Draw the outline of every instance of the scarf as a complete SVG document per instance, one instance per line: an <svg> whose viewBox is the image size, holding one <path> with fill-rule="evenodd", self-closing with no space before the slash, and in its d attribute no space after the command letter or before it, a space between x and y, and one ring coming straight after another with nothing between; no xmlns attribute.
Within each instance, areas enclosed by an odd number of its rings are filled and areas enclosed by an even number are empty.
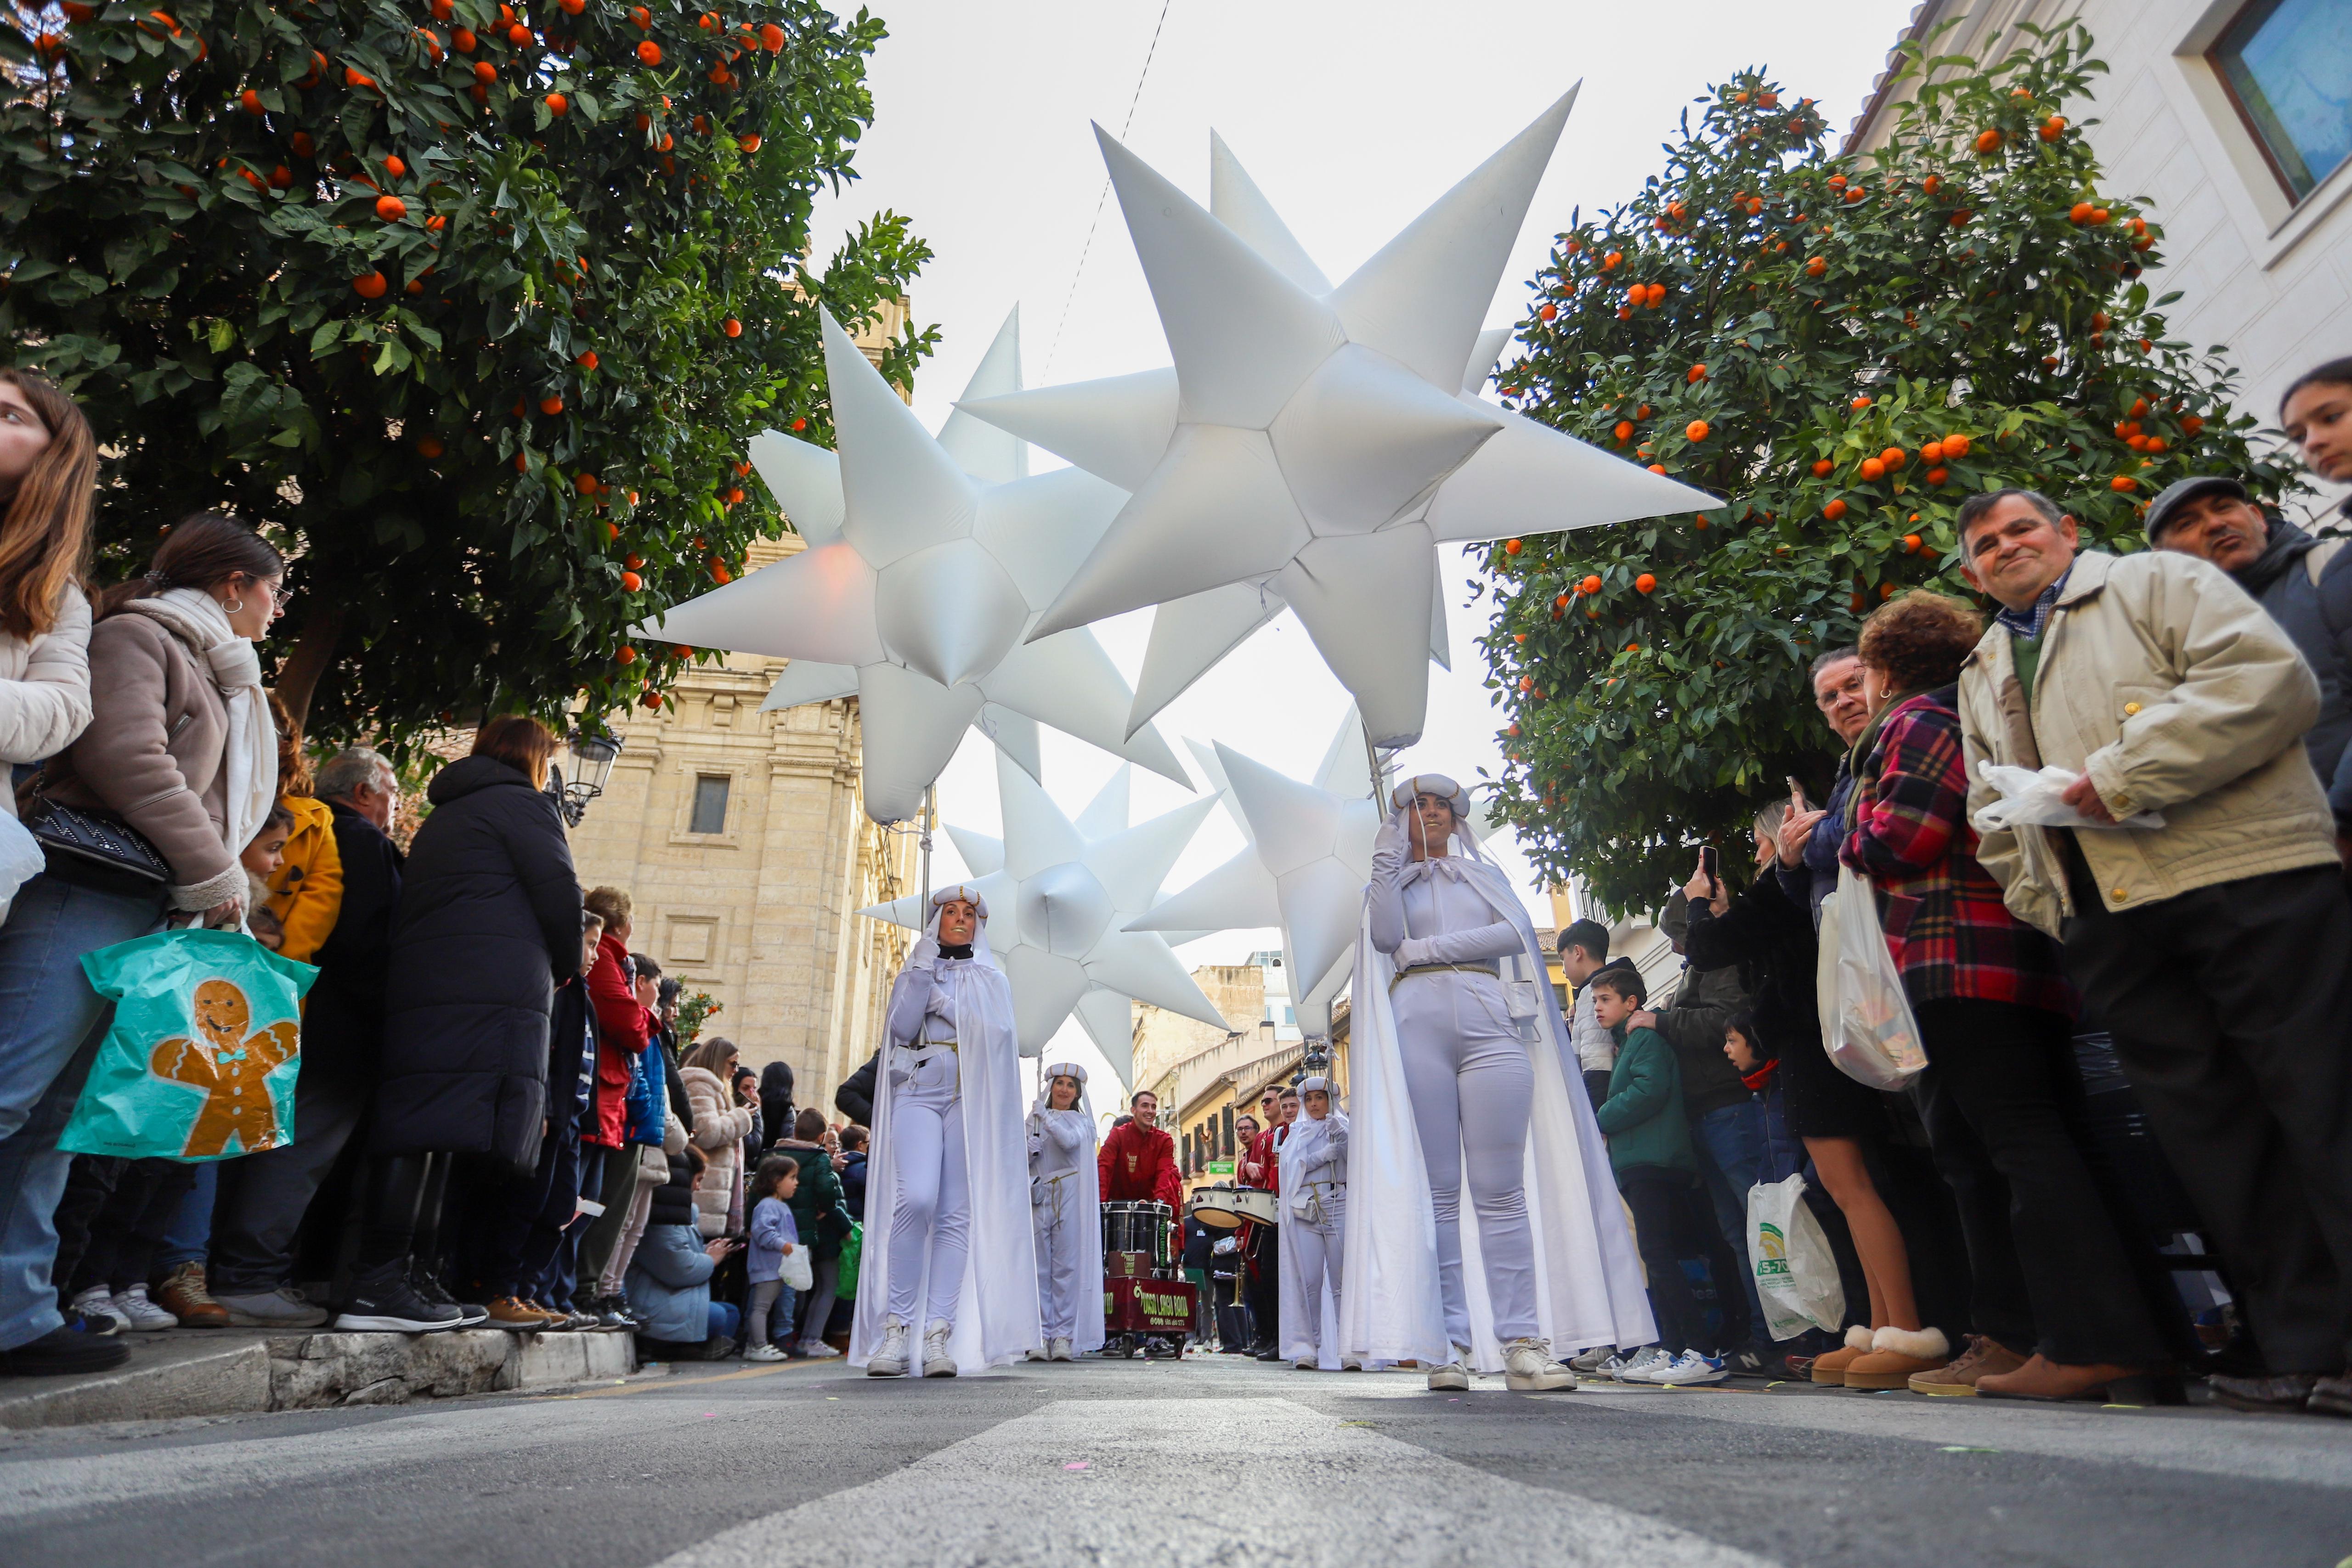
<svg viewBox="0 0 2352 1568"><path fill-rule="evenodd" d="M222 606L209 593L191 588L173 588L157 596L131 601L124 608L157 621L195 653L224 697L228 725L224 760L226 770L224 841L231 858L238 857L258 831L277 800L278 740L274 722L262 695L260 662L253 643L236 634Z"/></svg>
<svg viewBox="0 0 2352 1568"><path fill-rule="evenodd" d="M1765 1092L1779 1065L1779 1059L1775 1057L1766 1062L1754 1072L1741 1075L1741 1081L1744 1086L1753 1092Z"/></svg>
<svg viewBox="0 0 2352 1568"><path fill-rule="evenodd" d="M1860 815L1874 792L1874 784L1880 769L1875 765L1875 748L1885 721L1903 703L1932 688L1917 688L1890 694L1858 737L1847 758L1847 771L1855 783L1849 792L1841 820L1841 838L1851 836L1858 827Z"/></svg>
<svg viewBox="0 0 2352 1568"><path fill-rule="evenodd" d="M2021 611L2004 608L1996 614L1996 622L2014 636L2033 640L2041 637L2071 574L2071 564L2067 570L2047 587L2028 610Z"/></svg>

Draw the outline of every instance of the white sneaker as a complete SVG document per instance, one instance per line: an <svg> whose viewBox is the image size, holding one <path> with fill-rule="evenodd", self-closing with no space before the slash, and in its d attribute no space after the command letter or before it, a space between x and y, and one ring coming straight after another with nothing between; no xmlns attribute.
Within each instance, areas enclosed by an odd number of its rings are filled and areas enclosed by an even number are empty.
<svg viewBox="0 0 2352 1568"><path fill-rule="evenodd" d="M796 1347L797 1354L803 1358L814 1360L838 1358L843 1353L821 1340L805 1340L799 1341Z"/></svg>
<svg viewBox="0 0 2352 1568"><path fill-rule="evenodd" d="M1433 1368L1427 1375L1427 1387L1433 1391L1466 1391L1470 1386L1469 1375L1466 1367L1467 1347L1455 1346L1454 1359L1444 1364Z"/></svg>
<svg viewBox="0 0 2352 1568"><path fill-rule="evenodd" d="M886 1318L881 1343L870 1358L866 1370L869 1376L896 1377L906 1375L910 1326L903 1320L893 1315Z"/></svg>
<svg viewBox="0 0 2352 1568"><path fill-rule="evenodd" d="M947 1348L952 1325L947 1320L933 1320L924 1336L923 1348L922 1375L927 1378L957 1376L957 1366Z"/></svg>
<svg viewBox="0 0 2352 1568"><path fill-rule="evenodd" d="M1028 1350L1024 1355L1024 1361L1041 1363L1049 1362L1052 1358L1049 1348L1040 1347Z"/></svg>
<svg viewBox="0 0 2352 1568"><path fill-rule="evenodd" d="M1075 1360L1073 1339L1066 1337L1056 1337L1050 1342L1048 1349L1048 1359L1062 1362L1070 1362Z"/></svg>
<svg viewBox="0 0 2352 1568"><path fill-rule="evenodd" d="M1311 1354L1294 1358L1292 1364L1294 1370L1316 1371L1319 1369L1319 1356Z"/></svg>
<svg viewBox="0 0 2352 1568"><path fill-rule="evenodd" d="M1348 1372L1362 1372L1364 1368L1362 1358L1353 1354L1344 1354L1341 1358L1341 1370Z"/></svg>
<svg viewBox="0 0 2352 1568"><path fill-rule="evenodd" d="M87 1317L110 1319L116 1324L118 1331L127 1332L134 1327L130 1315L113 1301L107 1287L94 1286L74 1296L70 1309Z"/></svg>
<svg viewBox="0 0 2352 1568"><path fill-rule="evenodd" d="M1612 1362L1618 1359L1619 1353L1614 1345L1602 1345L1593 1347L1573 1357L1568 1364L1572 1370L1581 1375L1598 1376L1610 1375L1603 1369Z"/></svg>
<svg viewBox="0 0 2352 1568"><path fill-rule="evenodd" d="M1600 1375L1620 1382L1637 1383L1652 1381L1647 1375L1672 1364L1674 1357L1661 1346L1652 1345L1622 1353L1603 1364Z"/></svg>
<svg viewBox="0 0 2352 1568"><path fill-rule="evenodd" d="M1505 1346L1506 1387L1512 1391L1573 1391L1577 1380L1573 1370L1551 1358L1548 1340L1531 1337L1512 1340Z"/></svg>
<svg viewBox="0 0 2352 1568"><path fill-rule="evenodd" d="M1723 1359L1706 1356L1694 1350L1686 1350L1664 1367L1653 1368L1641 1381L1672 1386L1692 1386L1722 1382L1730 1375Z"/></svg>
<svg viewBox="0 0 2352 1568"><path fill-rule="evenodd" d="M743 1352L743 1359L748 1362L772 1363L787 1360L786 1353L772 1343L766 1343L751 1345Z"/></svg>
<svg viewBox="0 0 2352 1568"><path fill-rule="evenodd" d="M178 1316L150 1301L148 1285L142 1283L131 1287L111 1299L117 1314L127 1317L131 1329L140 1332L157 1332L178 1327Z"/></svg>

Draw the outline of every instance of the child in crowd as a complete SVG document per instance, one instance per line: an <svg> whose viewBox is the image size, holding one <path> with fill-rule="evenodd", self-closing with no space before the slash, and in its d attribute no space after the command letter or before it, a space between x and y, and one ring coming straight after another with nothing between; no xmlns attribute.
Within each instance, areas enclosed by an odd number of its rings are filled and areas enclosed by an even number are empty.
<svg viewBox="0 0 2352 1568"><path fill-rule="evenodd" d="M240 854L239 860L247 878L247 925L251 935L266 947L277 952L284 946L284 926L267 906L270 895L268 881L283 864L283 852L296 824L291 811L281 802L274 806L263 824Z"/></svg>
<svg viewBox="0 0 2352 1568"><path fill-rule="evenodd" d="M1788 1129L1779 1072L1779 1058L1759 1038L1752 1013L1740 1011L1731 1018L1726 1026L1725 1054L1759 1105L1764 1134L1762 1155L1756 1178L1760 1183L1776 1183L1802 1169L1806 1157L1801 1143Z"/></svg>
<svg viewBox="0 0 2352 1568"><path fill-rule="evenodd" d="M749 1231L748 1273L750 1291L746 1326L750 1343L744 1359L759 1363L785 1360L787 1354L771 1342L771 1316L789 1326L793 1321L794 1292L781 1280L782 1260L795 1250L799 1239L791 1204L799 1184L800 1163L790 1154L770 1154L760 1161L747 1197L752 1205Z"/></svg>
<svg viewBox="0 0 2352 1568"><path fill-rule="evenodd" d="M1621 1354L1601 1369L1619 1381L1688 1385L1721 1382L1727 1375L1723 1361L1698 1349L1708 1340L1705 1322L1681 1266L1682 1240L1714 1241L1709 1265L1726 1289L1738 1289L1726 1249L1709 1215L1684 1108L1679 1067L1670 1044L1654 1030L1627 1023L1646 999L1646 985L1637 970L1613 967L1596 972L1589 981L1597 1022L1619 1041L1606 1098L1595 1112L1600 1129L1607 1135L1612 1167L1633 1219L1662 1343Z"/></svg>

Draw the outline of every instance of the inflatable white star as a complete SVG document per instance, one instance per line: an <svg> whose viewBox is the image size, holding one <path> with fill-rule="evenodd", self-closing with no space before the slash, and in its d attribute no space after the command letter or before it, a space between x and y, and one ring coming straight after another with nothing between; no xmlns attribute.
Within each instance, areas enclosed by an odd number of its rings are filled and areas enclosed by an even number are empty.
<svg viewBox="0 0 2352 1568"><path fill-rule="evenodd" d="M1003 839L950 826L948 831L989 908L988 938L1011 983L1021 1052L1036 1057L1073 1012L1124 1082L1133 1071L1130 998L1225 1030L1229 1027L1174 956L1170 944L1208 934L1206 930L1130 931L1129 924L1154 906L1161 882L1216 800L1207 796L1131 828L1127 824L1129 769L1123 767L1074 823L1020 765L999 752L998 769ZM927 912L919 893L859 913L911 929L919 929Z"/></svg>
<svg viewBox="0 0 2352 1568"><path fill-rule="evenodd" d="M1716 506L1714 498L1481 401L1471 391L1493 361L1479 326L1575 96L1573 89L1339 286L1330 288L1221 146L1215 162L1231 195L1220 222L1097 127L1097 137L1170 343L1173 370L968 402L960 407L1133 491L1115 520L1029 634L1043 637L1146 605L1189 601L1170 628L1162 669L1146 666L1141 693L1160 703L1286 602L1298 615L1381 747L1407 745L1423 733L1427 698L1425 628L1437 602L1435 544L1532 535ZM1131 725L1155 712L1139 701Z"/></svg>
<svg viewBox="0 0 2352 1568"><path fill-rule="evenodd" d="M809 548L670 611L639 633L664 641L793 659L764 706L775 709L855 694L861 697L865 810L877 822L910 819L971 724L997 738L1034 776L1037 764L1034 722L1045 723L1190 786L1178 760L1156 732L1129 730L1130 691L1092 634L1077 628L1031 638L1037 613L1056 595L1126 498L1113 485L1076 468L1028 477L1019 440L955 417L936 441L827 312L821 321L838 454L769 430L752 440L750 455ZM1009 322L974 380L983 387L1018 379Z"/></svg>

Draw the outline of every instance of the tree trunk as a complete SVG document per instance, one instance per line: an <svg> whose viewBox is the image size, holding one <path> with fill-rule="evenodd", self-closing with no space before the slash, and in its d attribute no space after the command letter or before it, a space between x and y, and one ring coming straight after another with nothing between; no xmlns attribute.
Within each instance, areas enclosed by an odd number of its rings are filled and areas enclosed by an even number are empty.
<svg viewBox="0 0 2352 1568"><path fill-rule="evenodd" d="M320 678L334 664L336 647L347 618L347 609L340 603L323 601L314 606L292 650L278 668L275 688L299 731L305 727L308 707Z"/></svg>

